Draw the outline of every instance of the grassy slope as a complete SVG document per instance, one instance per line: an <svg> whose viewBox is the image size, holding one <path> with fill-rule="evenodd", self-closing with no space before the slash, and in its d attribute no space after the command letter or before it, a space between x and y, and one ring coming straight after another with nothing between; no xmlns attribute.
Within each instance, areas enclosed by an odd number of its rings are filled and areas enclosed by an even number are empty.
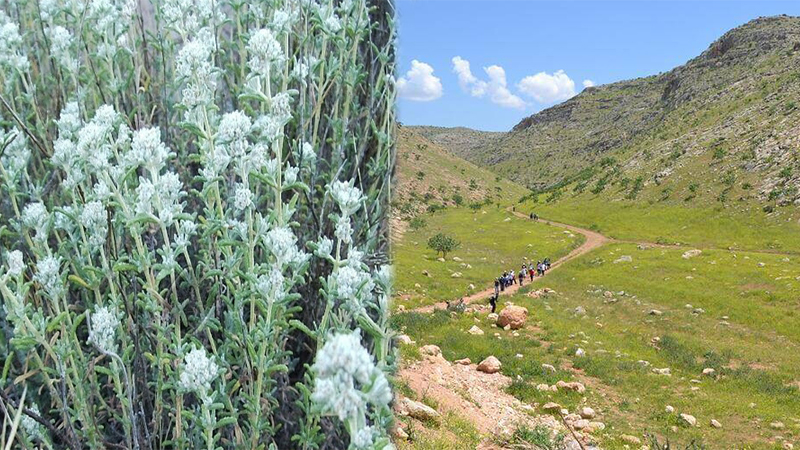
<svg viewBox="0 0 800 450"><path fill-rule="evenodd" d="M535 384L577 379L588 385L587 404L599 411L600 419L609 426L601 438L605 448L621 448L620 433L639 435L646 430L682 443L698 438L710 448L775 448L769 442L774 435L782 435L792 441L800 432L800 392L797 387L800 363L800 332L797 328L798 310L796 295L800 282L793 277L800 269L800 259L792 258L787 263L782 256L711 251L688 260L681 258L681 250L652 249L641 251L631 244L612 244L552 272L543 283L559 293L543 300L517 295L512 301L530 308L536 326L517 337L502 330L490 328L485 320L479 324L487 333L480 337L464 333L475 322L471 314L452 319L445 313L430 315L404 314L393 319L421 344L437 343L447 359L469 357L476 361L494 353L502 362L504 374L524 379L510 387L510 392L527 402L555 401L573 410L582 403L582 396L569 393L540 393L534 389ZM690 428L664 410L666 405L697 417L700 427ZM673 375L669 377L654 374L636 361L647 360L655 367L671 367ZM603 291L625 291L617 303L604 303ZM705 367L715 368L720 377L716 379L700 375ZM561 368L557 374L545 373L540 364L549 363ZM770 430L769 422L784 421L788 431ZM633 256L633 263L612 263L622 254ZM578 358L572 356L578 347L586 349L588 357ZM712 418L724 424L721 431L708 426ZM706 309L704 314L695 315L685 305ZM651 316L646 313L653 308L663 311L663 316ZM577 305L586 309L586 316L575 315ZM660 350L650 341L655 336L661 337ZM728 316L729 326L722 323L721 316ZM564 370L574 364L578 372Z"/></svg>
<svg viewBox="0 0 800 450"><path fill-rule="evenodd" d="M525 189L484 169L453 155L408 127L400 127L399 131L397 163L395 176L394 215L406 219L426 210L431 205L456 206L455 196L461 195L464 204L477 202L492 201L509 204L517 200L526 193Z"/></svg>
<svg viewBox="0 0 800 450"><path fill-rule="evenodd" d="M427 224L424 228L406 231L402 237L393 243L397 274L395 282L396 302L409 308L453 299L472 293L467 287L473 283L477 291L489 287L497 276L505 270L518 270L526 258L536 260L549 257L554 261L582 243L583 236L566 234L562 229L516 217L503 208L489 206L478 212L467 208L452 208L422 216ZM437 261L438 255L426 246L428 238L439 232L447 233L462 242L461 247L450 254L445 262ZM450 275L459 271L463 276L455 279ZM421 273L426 270L432 275L428 277Z"/></svg>
<svg viewBox="0 0 800 450"><path fill-rule="evenodd" d="M539 203L528 201L518 206L519 210L527 212L534 211L542 217L598 230L607 236L625 240L636 240L667 243L679 243L696 246L726 248L730 247L753 250L767 250L793 253L800 252L800 227L794 214L765 215L758 208L722 209L711 203L704 203L692 205L666 204L650 204L625 200L608 202L596 197L565 198L549 203L545 200L547 196L541 194Z"/></svg>

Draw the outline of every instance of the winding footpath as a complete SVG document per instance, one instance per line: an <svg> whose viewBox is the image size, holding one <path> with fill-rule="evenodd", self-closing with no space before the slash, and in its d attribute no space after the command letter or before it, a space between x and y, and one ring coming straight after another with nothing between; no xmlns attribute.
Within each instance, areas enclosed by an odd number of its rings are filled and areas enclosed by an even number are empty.
<svg viewBox="0 0 800 450"><path fill-rule="evenodd" d="M614 240L594 231L558 222L543 219L539 218L538 222L565 229L577 234L582 234L585 238L585 242L566 255L552 263L550 270L556 269L563 264L571 260L586 254L610 242L618 242ZM468 304L487 299L493 295L494 291L494 286L464 297L463 298L464 303ZM413 312L424 313L430 313L438 309L445 309L447 306L447 302L440 302L433 304L409 310ZM520 288L520 284L514 284L499 293L502 295L513 295ZM512 211L515 216L525 219L530 220L528 216L520 212ZM544 277L536 277L528 283L536 283Z"/></svg>

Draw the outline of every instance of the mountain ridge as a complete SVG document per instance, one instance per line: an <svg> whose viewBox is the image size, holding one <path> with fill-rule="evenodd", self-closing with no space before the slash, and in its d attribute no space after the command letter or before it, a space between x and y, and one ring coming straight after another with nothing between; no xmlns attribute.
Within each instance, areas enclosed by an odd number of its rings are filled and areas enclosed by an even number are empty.
<svg viewBox="0 0 800 450"><path fill-rule="evenodd" d="M438 132L449 137L442 145L455 154L537 191L557 191L571 186L574 195L587 195L590 188L594 196L660 201L666 196L678 201L688 198L757 201L767 206L788 205L799 201L797 155L800 113L800 18L785 16L759 17L725 33L698 56L667 72L588 88L571 99L525 118L506 133L483 136L470 132L466 145L453 136L458 131ZM700 179L701 187L695 186L693 179Z"/></svg>

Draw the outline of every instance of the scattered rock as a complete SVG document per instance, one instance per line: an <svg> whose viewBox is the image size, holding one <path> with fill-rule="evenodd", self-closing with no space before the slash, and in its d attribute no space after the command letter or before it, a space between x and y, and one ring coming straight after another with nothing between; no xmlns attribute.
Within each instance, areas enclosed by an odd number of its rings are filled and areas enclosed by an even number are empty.
<svg viewBox="0 0 800 450"><path fill-rule="evenodd" d="M561 380L556 383L557 388L576 392L580 393L584 393L586 389L582 383L578 382L566 382Z"/></svg>
<svg viewBox="0 0 800 450"><path fill-rule="evenodd" d="M702 251L698 249L693 249L687 251L683 253L682 258L687 259L698 256L702 253Z"/></svg>
<svg viewBox="0 0 800 450"><path fill-rule="evenodd" d="M589 421L585 419L581 419L576 421L573 423L573 428L576 430L583 430L589 427Z"/></svg>
<svg viewBox="0 0 800 450"><path fill-rule="evenodd" d="M694 428L697 424L697 419L693 416L689 414L682 413L681 415L680 413L680 418L686 423Z"/></svg>
<svg viewBox="0 0 800 450"><path fill-rule="evenodd" d="M415 342L407 335L403 334L396 336L396 339L399 344L408 345L412 344Z"/></svg>
<svg viewBox="0 0 800 450"><path fill-rule="evenodd" d="M464 359L459 359L454 361L454 364L461 365L470 365L471 363L471 359L469 358L462 358Z"/></svg>
<svg viewBox="0 0 800 450"><path fill-rule="evenodd" d="M629 255L622 255L622 256L614 261L614 263L628 262L632 262L632 257Z"/></svg>
<svg viewBox="0 0 800 450"><path fill-rule="evenodd" d="M439 257L438 259L437 257L437 261L442 262L446 262L446 261L443 257Z"/></svg>
<svg viewBox="0 0 800 450"><path fill-rule="evenodd" d="M641 445L641 439L635 436L629 435L621 435L620 438L623 442L634 445Z"/></svg>
<svg viewBox="0 0 800 450"><path fill-rule="evenodd" d="M487 315L487 319L491 321L496 322L497 321L499 316L495 313L491 313Z"/></svg>
<svg viewBox="0 0 800 450"><path fill-rule="evenodd" d="M595 418L596 414L594 410L592 408L588 407L583 407L580 411L580 416L585 419L591 419Z"/></svg>
<svg viewBox="0 0 800 450"><path fill-rule="evenodd" d="M710 424L711 427L719 429L720 428L722 428L722 426L720 422L714 419L711 419Z"/></svg>
<svg viewBox="0 0 800 450"><path fill-rule="evenodd" d="M716 371L712 368L705 368L704 370L703 368L702 374L708 376L714 376Z"/></svg>
<svg viewBox="0 0 800 450"><path fill-rule="evenodd" d="M438 422L441 416L436 410L420 402L415 401L405 397L402 402L405 409L410 417L423 421L433 421Z"/></svg>
<svg viewBox="0 0 800 450"><path fill-rule="evenodd" d="M422 355L437 357L437 356L441 357L442 355L441 351L439 347L435 345L426 345L421 347L420 348L419 350Z"/></svg>
<svg viewBox="0 0 800 450"><path fill-rule="evenodd" d="M605 424L601 422L593 421L592 421L588 423L587 431L593 433L604 430L605 428Z"/></svg>
<svg viewBox="0 0 800 450"><path fill-rule="evenodd" d="M609 291L605 291L603 294L605 298L609 298L609 299L613 297L614 296L613 292Z"/></svg>
<svg viewBox="0 0 800 450"><path fill-rule="evenodd" d="M431 277L430 273L426 270L423 270L422 272L422 276L423 275L427 277Z"/></svg>
<svg viewBox="0 0 800 450"><path fill-rule="evenodd" d="M554 373L557 371L555 367L553 365L547 364L542 364L541 367L546 371L548 371Z"/></svg>
<svg viewBox="0 0 800 450"><path fill-rule="evenodd" d="M460 272L455 272L451 274L452 279L453 278L460 278L462 277L462 273Z"/></svg>
<svg viewBox="0 0 800 450"><path fill-rule="evenodd" d="M585 315L586 313L585 307L579 306L577 307L576 307L574 311L576 315Z"/></svg>
<svg viewBox="0 0 800 450"><path fill-rule="evenodd" d="M491 374L499 372L501 368L501 362L497 358L493 356L489 356L478 364L477 370L489 374Z"/></svg>
<svg viewBox="0 0 800 450"><path fill-rule="evenodd" d="M482 329L475 325L473 325L467 332L472 335L484 335L484 331Z"/></svg>
<svg viewBox="0 0 800 450"><path fill-rule="evenodd" d="M659 310L655 309L651 309L648 314L651 315L655 316L659 316L663 315L663 312Z"/></svg>
<svg viewBox="0 0 800 450"><path fill-rule="evenodd" d="M552 402L548 402L542 406L542 409L546 412L553 413L557 413L561 410L561 406L559 404Z"/></svg>
<svg viewBox="0 0 800 450"><path fill-rule="evenodd" d="M475 285L473 284L469 284L468 289L471 290L475 290Z"/></svg>
<svg viewBox="0 0 800 450"><path fill-rule="evenodd" d="M498 326L503 327L509 325L511 329L519 329L523 327L527 319L528 312L527 308L514 305L511 305L504 308L499 315L497 322Z"/></svg>
<svg viewBox="0 0 800 450"><path fill-rule="evenodd" d="M653 372L659 375L671 376L671 369L669 368L655 368L654 367Z"/></svg>
<svg viewBox="0 0 800 450"><path fill-rule="evenodd" d="M463 260L459 257L456 256L451 259L456 262L460 262Z"/></svg>
<svg viewBox="0 0 800 450"><path fill-rule="evenodd" d="M773 429L777 430L781 430L785 428L785 424L783 422L777 421L775 422L770 423L770 427Z"/></svg>
<svg viewBox="0 0 800 450"><path fill-rule="evenodd" d="M673 406L667 405L665 409L665 411L669 414L671 414L675 412L675 410Z"/></svg>
<svg viewBox="0 0 800 450"><path fill-rule="evenodd" d="M403 440L408 440L409 436L401 426L398 425L394 427L393 431L393 435L396 439Z"/></svg>
<svg viewBox="0 0 800 450"><path fill-rule="evenodd" d="M578 357L583 357L585 356L585 352L582 348L578 348L575 353L575 356Z"/></svg>

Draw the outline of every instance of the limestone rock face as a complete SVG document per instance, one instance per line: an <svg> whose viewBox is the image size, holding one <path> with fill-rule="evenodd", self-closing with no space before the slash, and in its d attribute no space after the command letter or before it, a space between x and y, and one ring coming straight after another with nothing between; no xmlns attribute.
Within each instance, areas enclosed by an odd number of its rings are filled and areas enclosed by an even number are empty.
<svg viewBox="0 0 800 450"><path fill-rule="evenodd" d="M527 308L514 305L511 305L504 308L500 313L496 324L500 327L510 326L510 329L519 329L523 327L527 319L528 313Z"/></svg>

